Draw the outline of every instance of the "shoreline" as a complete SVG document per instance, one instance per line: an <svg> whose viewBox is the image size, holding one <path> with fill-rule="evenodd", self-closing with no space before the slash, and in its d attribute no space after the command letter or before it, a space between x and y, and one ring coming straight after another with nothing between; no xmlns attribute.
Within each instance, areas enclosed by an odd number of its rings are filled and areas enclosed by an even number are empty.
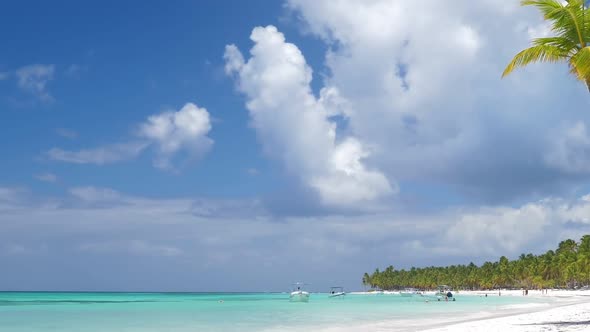
<svg viewBox="0 0 590 332"><path fill-rule="evenodd" d="M548 331L563 331L567 332L580 331L587 331L590 327L590 299L579 299L573 303L554 303L550 307L531 309L523 313L509 313L494 315L488 318L468 318L462 321L458 321L445 323L441 326L416 330L416 331L437 332L466 331L519 331L523 332Z"/></svg>
<svg viewBox="0 0 590 332"><path fill-rule="evenodd" d="M428 317L418 320L394 320L375 322L347 328L339 331L393 331L399 332L408 331L444 332L469 331L494 331L501 332L520 331L524 332L551 331L558 331L573 332L590 330L590 290L553 290L549 289L545 295L539 290L530 290L528 295L522 295L522 290L500 290L501 296L530 298L540 302L533 302L521 305L511 305L503 306L491 311L482 311L458 316L453 314L443 318L439 317ZM498 290L492 291L465 291L453 292L457 297L466 296L493 297L498 296ZM383 295L393 295L399 293L387 291ZM371 294L367 292L357 292L354 294ZM338 331L337 329L329 329L328 331ZM427 295L434 292L426 292Z"/></svg>

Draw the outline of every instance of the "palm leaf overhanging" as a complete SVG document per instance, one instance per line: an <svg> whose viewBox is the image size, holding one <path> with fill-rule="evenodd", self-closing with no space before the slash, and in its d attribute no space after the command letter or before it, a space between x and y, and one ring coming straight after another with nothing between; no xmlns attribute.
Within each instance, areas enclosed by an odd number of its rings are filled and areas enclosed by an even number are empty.
<svg viewBox="0 0 590 332"><path fill-rule="evenodd" d="M503 78L518 68L537 62L547 62L554 63L563 62L568 63L571 73L584 82L590 91L590 10L586 8L585 0L569 0L565 4L558 0L521 0L521 6L535 6L543 15L545 20L551 22L551 30L555 36L533 39L532 46L518 53L507 66L502 75Z"/></svg>

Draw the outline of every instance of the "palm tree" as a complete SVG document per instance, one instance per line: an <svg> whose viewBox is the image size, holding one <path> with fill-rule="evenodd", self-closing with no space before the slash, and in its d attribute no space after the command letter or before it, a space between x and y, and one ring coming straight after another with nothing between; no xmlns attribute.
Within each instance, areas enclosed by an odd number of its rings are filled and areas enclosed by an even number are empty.
<svg viewBox="0 0 590 332"><path fill-rule="evenodd" d="M590 92L590 12L585 5L586 0L569 0L565 5L559 0L522 0L521 5L526 6L531 5L536 7L542 12L544 19L551 22L551 30L555 35L551 37L536 38L532 42L532 46L522 51L515 56L503 72L502 77L507 76L519 67L523 67L529 64L539 62L548 62L552 63L567 62L570 68L570 72L580 80L584 82Z"/></svg>

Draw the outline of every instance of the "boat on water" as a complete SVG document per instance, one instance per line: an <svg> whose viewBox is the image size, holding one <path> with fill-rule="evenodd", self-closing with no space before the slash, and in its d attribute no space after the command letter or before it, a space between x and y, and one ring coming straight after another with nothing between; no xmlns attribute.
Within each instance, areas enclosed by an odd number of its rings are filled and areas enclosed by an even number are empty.
<svg viewBox="0 0 590 332"><path fill-rule="evenodd" d="M421 292L414 288L407 288L403 290L402 290L399 292L402 297L411 297L417 295L421 295Z"/></svg>
<svg viewBox="0 0 590 332"><path fill-rule="evenodd" d="M450 286L444 285L440 285L435 295L439 301L443 300L448 301L455 301L455 299L451 291L452 290Z"/></svg>
<svg viewBox="0 0 590 332"><path fill-rule="evenodd" d="M308 302L310 296L309 292L308 292L303 289L305 285L302 283L297 282L299 283L295 283L293 289L290 294L290 302Z"/></svg>
<svg viewBox="0 0 590 332"><path fill-rule="evenodd" d="M343 287L337 286L332 286L329 295L329 297L340 297L346 295L346 294Z"/></svg>

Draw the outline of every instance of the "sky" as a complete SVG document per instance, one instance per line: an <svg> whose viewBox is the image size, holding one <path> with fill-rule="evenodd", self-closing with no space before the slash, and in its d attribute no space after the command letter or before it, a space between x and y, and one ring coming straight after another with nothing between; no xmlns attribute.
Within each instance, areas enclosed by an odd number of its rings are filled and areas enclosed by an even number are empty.
<svg viewBox="0 0 590 332"><path fill-rule="evenodd" d="M336 284L358 291L363 273L392 265L397 268L476 263L554 249L560 241L590 233L590 100L586 87L570 75L565 64L533 65L501 80L501 72L514 54L528 46L531 38L551 35L549 28L535 8L521 7L518 0L452 0L450 4L432 0L337 0L227 1L126 2L22 1L2 4L0 12L0 246L0 287L4 290L167 291L287 291L293 282L305 282L319 292Z"/></svg>

